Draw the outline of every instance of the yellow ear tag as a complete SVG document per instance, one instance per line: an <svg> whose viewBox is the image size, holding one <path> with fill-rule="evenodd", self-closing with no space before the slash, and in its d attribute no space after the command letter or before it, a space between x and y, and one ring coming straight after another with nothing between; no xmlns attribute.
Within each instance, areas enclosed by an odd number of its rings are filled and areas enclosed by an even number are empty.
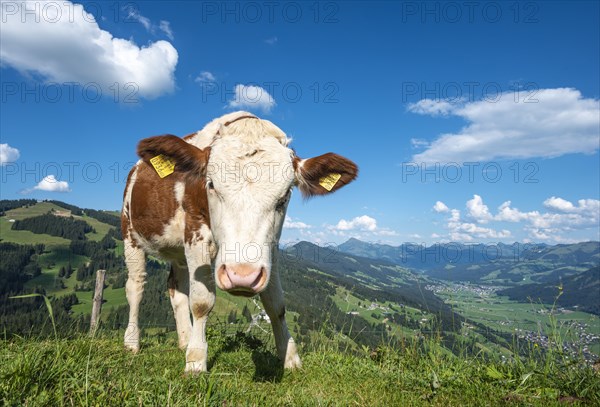
<svg viewBox="0 0 600 407"><path fill-rule="evenodd" d="M150 159L152 165L160 177L163 178L173 173L174 171L175 163L167 158L162 154L157 156Z"/></svg>
<svg viewBox="0 0 600 407"><path fill-rule="evenodd" d="M341 178L341 174L337 173L332 173L319 179L319 184L328 191L331 191L335 185L339 180Z"/></svg>

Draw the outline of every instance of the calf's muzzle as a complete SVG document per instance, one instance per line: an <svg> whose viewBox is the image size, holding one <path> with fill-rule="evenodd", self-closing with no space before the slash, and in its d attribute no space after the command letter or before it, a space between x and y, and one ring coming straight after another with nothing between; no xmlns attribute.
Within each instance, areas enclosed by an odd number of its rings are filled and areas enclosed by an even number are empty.
<svg viewBox="0 0 600 407"><path fill-rule="evenodd" d="M225 264L221 265L217 272L217 281L220 288L234 295L238 295L251 297L259 293L265 288L267 280L267 271L265 267L247 263L239 263L237 264Z"/></svg>

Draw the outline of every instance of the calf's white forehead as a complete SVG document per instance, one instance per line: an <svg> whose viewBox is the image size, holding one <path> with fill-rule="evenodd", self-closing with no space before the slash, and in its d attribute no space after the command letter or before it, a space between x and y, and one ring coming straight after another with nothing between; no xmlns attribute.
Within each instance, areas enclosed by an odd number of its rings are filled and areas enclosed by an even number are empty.
<svg viewBox="0 0 600 407"><path fill-rule="evenodd" d="M228 137L219 140L212 145L206 173L216 186L231 188L237 191L246 187L271 189L277 193L288 188L294 182L293 154L292 150L281 144L275 137L263 137L249 142L240 138Z"/></svg>

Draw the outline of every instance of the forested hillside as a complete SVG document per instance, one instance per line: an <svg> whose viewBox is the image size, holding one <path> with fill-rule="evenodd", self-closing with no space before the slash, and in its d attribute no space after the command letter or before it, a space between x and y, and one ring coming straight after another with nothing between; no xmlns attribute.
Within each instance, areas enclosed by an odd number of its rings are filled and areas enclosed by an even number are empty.
<svg viewBox="0 0 600 407"><path fill-rule="evenodd" d="M457 279L465 273L476 274L480 283L488 273L495 273L496 279L519 280L526 274L532 281L561 275L565 286L564 305L572 305L587 298L573 295L569 276L577 276L578 267L596 261L593 244L582 245L576 249L569 247L544 247L530 253L534 258L521 263L519 270L503 268L506 261L453 264L445 264L442 270L430 267L424 271L404 266L390 255L380 259L369 258L374 253L392 250L351 240L345 247L362 247L364 256L343 252L334 247L321 247L303 241L280 252L279 267L285 293L288 324L299 343L311 344L316 333L331 338L344 337L346 345L354 349L364 345L373 348L382 343L399 344L408 338L437 338L449 351L457 353L510 354L514 332L453 305L442 288L438 284L452 273ZM81 208L57 201L34 203L27 201L2 201L2 208L9 208L0 219L2 266L0 270L0 328L8 335L50 334L50 324L42 297L10 299L11 296L35 293L50 297L60 334L68 335L86 329L97 269L107 270L102 314L103 326L108 329L124 329L129 319L124 289L127 276L123 258L123 246L119 228L120 220L115 213ZM148 262L148 275L141 307L140 323L148 333L173 332L175 325L166 286L169 264L151 257ZM217 302L209 324L262 324L269 330L260 303L217 291ZM573 279L579 292L595 281L595 274L590 270L588 279ZM550 304L550 299L540 290L539 297ZM483 251L479 248L474 258L482 259ZM555 266L549 273L545 267L551 263ZM528 293L538 294L532 287ZM506 293L516 298L517 293Z"/></svg>
<svg viewBox="0 0 600 407"><path fill-rule="evenodd" d="M600 267L593 267L583 272L559 278L559 282L539 283L523 285L505 289L498 294L505 295L514 300L521 301L526 301L531 298L538 299L543 302L547 303L551 303L555 302L559 305L565 307L579 307L584 311L600 315Z"/></svg>

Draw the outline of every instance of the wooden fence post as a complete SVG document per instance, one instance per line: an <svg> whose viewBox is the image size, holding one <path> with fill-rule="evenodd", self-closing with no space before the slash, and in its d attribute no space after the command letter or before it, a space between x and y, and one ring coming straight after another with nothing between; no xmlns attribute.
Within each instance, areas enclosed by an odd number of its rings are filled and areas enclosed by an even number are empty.
<svg viewBox="0 0 600 407"><path fill-rule="evenodd" d="M102 305L104 284L105 278L105 274L106 270L97 270L96 282L93 303L91 318L90 323L90 335L93 336L97 328L99 322L101 309Z"/></svg>

